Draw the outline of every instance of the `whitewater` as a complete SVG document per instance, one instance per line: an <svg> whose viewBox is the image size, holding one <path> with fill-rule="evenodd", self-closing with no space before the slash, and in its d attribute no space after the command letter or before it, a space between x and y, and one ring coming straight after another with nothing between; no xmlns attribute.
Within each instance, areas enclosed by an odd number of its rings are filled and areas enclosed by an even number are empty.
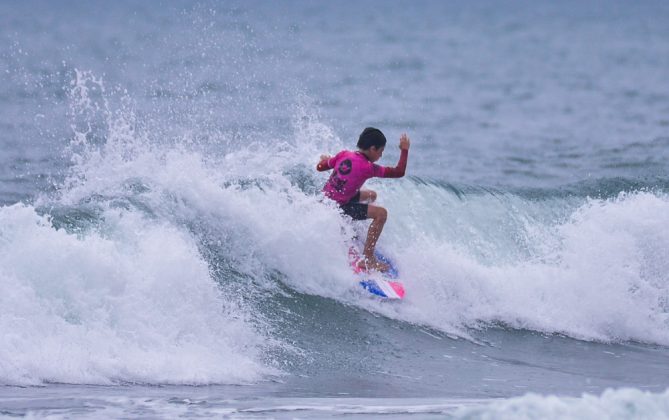
<svg viewBox="0 0 669 420"><path fill-rule="evenodd" d="M665 418L669 416L669 228L668 127L669 93L657 84L665 69L667 8L651 2L639 9L605 11L591 4L578 14L568 7L522 4L515 18L489 2L467 7L427 1L403 18L403 2L392 2L382 21L427 22L414 38L397 39L373 19L376 4L365 1L342 39L328 24L350 12L349 6L288 4L286 16L266 3L194 6L168 1L164 11L120 2L96 32L90 4L31 18L7 4L1 69L7 80L0 96L3 124L0 189L0 414L10 416L172 417L176 415L293 418L354 416L486 418ZM412 138L407 178L368 181L390 214L378 247L395 261L408 294L401 303L373 299L356 286L346 259L350 237L364 235L368 224L346 221L320 191L328 175L314 171L319 155L353 148L356 134L366 125L380 125L389 140L382 164L392 166L398 157L397 138L407 130ZM331 63L325 53L342 55L353 41L363 50L378 48L381 62L351 53L348 64L359 71L348 79L342 63ZM549 76L532 51L540 44L563 58L563 74ZM569 38L607 39L601 54L569 44ZM438 49L423 36L443 41L451 57L445 69L431 59ZM595 87L593 74L611 63L622 77L619 85L605 77ZM491 74L475 74L481 63L472 50L498 64ZM88 46L73 35L79 29L104 42ZM636 66L620 60L620 51L638 54ZM505 54L517 54L523 69L519 76ZM619 39L613 29L619 24L630 30L629 39ZM530 40L524 53L512 48L518 37ZM48 31L55 33L51 51L40 44ZM602 112L592 116L574 104L595 105ZM486 44L497 36L501 52L495 56ZM582 73L565 69L588 56ZM134 35L123 31L126 19L139 26ZM487 27L475 36L466 29L473 24ZM571 86L574 94L558 94L558 86ZM442 14L447 22L439 25L429 17ZM369 95L350 104L361 89ZM438 91L445 80L449 94Z"/></svg>

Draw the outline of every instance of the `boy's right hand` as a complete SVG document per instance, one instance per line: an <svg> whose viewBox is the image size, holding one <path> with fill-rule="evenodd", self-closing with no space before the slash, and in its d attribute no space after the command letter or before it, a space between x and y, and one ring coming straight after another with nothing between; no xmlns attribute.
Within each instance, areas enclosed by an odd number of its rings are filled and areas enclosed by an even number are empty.
<svg viewBox="0 0 669 420"><path fill-rule="evenodd" d="M327 155L320 155L320 160L316 167L317 171L321 171L319 172L325 171L330 169L332 169L328 167L328 162L331 158L331 156Z"/></svg>
<svg viewBox="0 0 669 420"><path fill-rule="evenodd" d="M402 150L409 150L410 146L410 140L406 133L403 133L400 138L399 148Z"/></svg>

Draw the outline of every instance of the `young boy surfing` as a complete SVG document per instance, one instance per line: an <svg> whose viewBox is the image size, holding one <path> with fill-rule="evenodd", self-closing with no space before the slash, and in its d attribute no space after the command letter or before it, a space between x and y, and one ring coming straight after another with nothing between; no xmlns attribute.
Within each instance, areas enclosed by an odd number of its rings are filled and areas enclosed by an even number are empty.
<svg viewBox="0 0 669 420"><path fill-rule="evenodd" d="M360 189L366 180L373 177L390 178L400 178L405 174L410 144L410 140L405 133L400 138L399 147L401 151L399 162L396 167L384 167L374 163L382 157L386 142L386 138L379 129L368 127L363 130L357 143L358 151L341 151L333 157L322 155L317 166L317 171L324 171L334 169L323 189L325 195L339 204L343 212L354 220L372 219L363 251L364 258L359 263L360 268L369 270L388 271L389 265L377 260L374 254L375 247L387 218L387 209L373 204L377 196L376 191Z"/></svg>

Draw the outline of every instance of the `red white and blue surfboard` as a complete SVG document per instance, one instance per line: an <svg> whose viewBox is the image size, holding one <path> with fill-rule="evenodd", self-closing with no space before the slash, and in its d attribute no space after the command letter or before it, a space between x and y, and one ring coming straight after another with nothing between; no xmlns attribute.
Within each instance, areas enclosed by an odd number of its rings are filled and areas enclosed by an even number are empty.
<svg viewBox="0 0 669 420"><path fill-rule="evenodd" d="M403 285L398 280L399 275L395 266L391 260L376 251L375 255L378 260L389 265L390 269L386 272L382 273L376 272L369 272L357 266L361 258L359 253L355 247L351 246L349 249L349 261L352 269L356 275L360 278L359 285L372 294L385 299L395 300L399 300L403 299L405 292Z"/></svg>

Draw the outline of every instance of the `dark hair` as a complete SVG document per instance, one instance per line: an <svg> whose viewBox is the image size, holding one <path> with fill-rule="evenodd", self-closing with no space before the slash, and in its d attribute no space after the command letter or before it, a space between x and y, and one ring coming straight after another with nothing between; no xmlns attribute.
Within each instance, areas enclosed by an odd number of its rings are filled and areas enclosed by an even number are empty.
<svg viewBox="0 0 669 420"><path fill-rule="evenodd" d="M366 127L360 135L357 143L357 147L362 150L366 150L374 146L378 149L386 145L386 139L383 133L379 129L371 127Z"/></svg>

